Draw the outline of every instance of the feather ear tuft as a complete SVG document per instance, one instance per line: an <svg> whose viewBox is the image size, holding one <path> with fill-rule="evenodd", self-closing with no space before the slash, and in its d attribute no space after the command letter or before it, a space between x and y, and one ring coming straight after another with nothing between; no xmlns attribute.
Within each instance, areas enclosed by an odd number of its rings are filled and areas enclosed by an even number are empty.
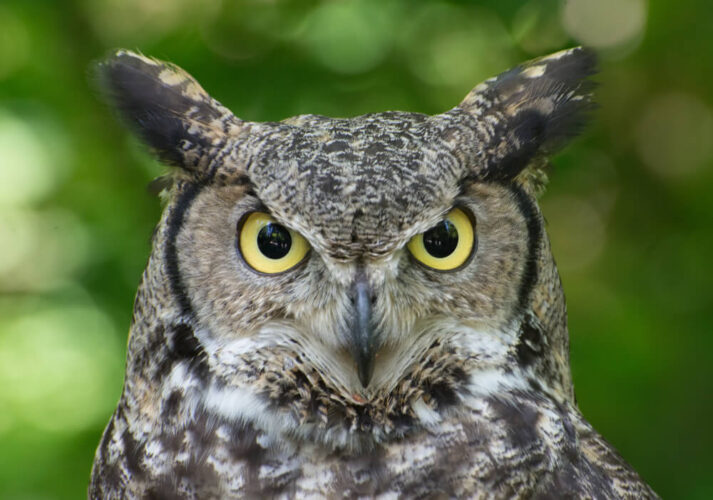
<svg viewBox="0 0 713 500"><path fill-rule="evenodd" d="M464 111L470 115L482 155L473 175L480 178L494 180L512 180L538 157L550 155L580 132L594 106L592 94L595 84L587 78L596 73L596 56L591 50L578 47L527 62L481 84L471 91L454 111Z"/></svg>
<svg viewBox="0 0 713 500"><path fill-rule="evenodd" d="M129 51L121 50L94 67L94 75L107 100L116 108L121 117L157 154L162 161L170 165L179 166L194 174L203 174L236 128L241 128L242 122L215 100L187 73L176 66Z"/></svg>

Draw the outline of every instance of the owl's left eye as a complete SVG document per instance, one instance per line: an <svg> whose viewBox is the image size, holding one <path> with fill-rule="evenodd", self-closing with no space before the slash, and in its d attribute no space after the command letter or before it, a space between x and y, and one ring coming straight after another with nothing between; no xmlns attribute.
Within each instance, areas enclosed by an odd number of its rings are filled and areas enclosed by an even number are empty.
<svg viewBox="0 0 713 500"><path fill-rule="evenodd" d="M457 269L464 264L472 254L476 243L474 219L465 213L463 209L453 208L444 219L432 228L425 232L415 236L408 242L408 249L416 260L429 267L441 271L448 271Z"/></svg>
<svg viewBox="0 0 713 500"><path fill-rule="evenodd" d="M258 272L269 274L281 273L294 267L301 262L309 251L309 245L302 236L278 223L269 214L262 212L253 212L242 218L238 226L238 245L240 253L247 264Z"/></svg>

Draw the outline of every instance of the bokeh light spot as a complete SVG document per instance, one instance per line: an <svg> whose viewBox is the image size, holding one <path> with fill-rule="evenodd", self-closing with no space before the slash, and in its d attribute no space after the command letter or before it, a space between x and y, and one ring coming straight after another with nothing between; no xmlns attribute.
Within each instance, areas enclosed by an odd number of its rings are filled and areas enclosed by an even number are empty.
<svg viewBox="0 0 713 500"><path fill-rule="evenodd" d="M99 310L87 305L30 307L18 314L2 311L8 317L0 326L0 400L0 407L19 425L30 425L46 431L73 433L103 421L116 402L120 389L116 384L122 369L122 349L110 320Z"/></svg>
<svg viewBox="0 0 713 500"><path fill-rule="evenodd" d="M82 266L88 265L90 242L86 229L72 212L57 209L44 211L36 211L20 209L4 209L0 214L0 292L17 292L44 291L52 289L71 280L72 275Z"/></svg>
<svg viewBox="0 0 713 500"><path fill-rule="evenodd" d="M478 9L477 15L463 7L459 7L442 4L434 4L424 8L411 27L411 33L407 40L410 67L415 74L424 81L432 85L465 88L472 87L480 81L498 72L506 69L509 65L512 43L510 36L499 18L489 10Z"/></svg>
<svg viewBox="0 0 713 500"><path fill-rule="evenodd" d="M645 0L569 0L564 3L562 14L563 25L570 35L582 43L595 48L604 49L614 49L634 42L642 36L646 21L647 11L647 4Z"/></svg>
<svg viewBox="0 0 713 500"><path fill-rule="evenodd" d="M385 57L392 40L390 24L387 17L388 9L382 8L382 4L370 1L352 1L348 2L326 2L319 5L307 18L299 36L308 49L316 59L335 71L345 73L356 73L365 71L375 66Z"/></svg>
<svg viewBox="0 0 713 500"><path fill-rule="evenodd" d="M649 102L636 127L636 144L639 155L645 165L658 174L668 178L686 176L694 173L706 165L710 166L713 153L713 116L709 108L697 97L681 93L671 93L656 97Z"/></svg>
<svg viewBox="0 0 713 500"><path fill-rule="evenodd" d="M28 122L0 108L0 150L2 154L0 158L0 205L24 205L38 201L48 194L55 186L58 179L59 162L52 158L47 149L47 142L35 128Z"/></svg>

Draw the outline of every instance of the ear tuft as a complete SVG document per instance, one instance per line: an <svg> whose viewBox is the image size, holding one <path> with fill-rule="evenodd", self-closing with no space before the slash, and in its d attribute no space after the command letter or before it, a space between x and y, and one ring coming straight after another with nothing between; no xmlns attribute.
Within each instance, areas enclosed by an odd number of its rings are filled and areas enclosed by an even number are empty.
<svg viewBox="0 0 713 500"><path fill-rule="evenodd" d="M595 84L587 78L596 73L597 63L595 53L580 46L527 62L479 85L455 108L466 112L476 120L475 127L485 161L474 174L480 178L496 180L512 180L538 157L551 154L579 133L594 107L592 94Z"/></svg>
<svg viewBox="0 0 713 500"><path fill-rule="evenodd" d="M232 113L210 97L190 75L176 66L129 51L119 50L104 61L97 64L94 70L95 77L106 98L117 110L122 118L158 155L161 160L171 165L179 166L195 173L203 172L223 145L232 129L242 123Z"/></svg>

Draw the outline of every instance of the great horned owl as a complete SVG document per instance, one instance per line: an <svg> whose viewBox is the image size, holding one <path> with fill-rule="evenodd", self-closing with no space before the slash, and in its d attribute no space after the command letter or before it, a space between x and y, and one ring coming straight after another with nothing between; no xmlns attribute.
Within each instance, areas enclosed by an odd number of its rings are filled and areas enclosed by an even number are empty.
<svg viewBox="0 0 713 500"><path fill-rule="evenodd" d="M100 80L121 115L162 160L174 166L163 215L154 236L152 253L136 297L123 393L97 450L89 493L90 498L375 497L579 497L604 498L657 496L584 419L575 405L569 365L565 300L535 196L544 184L543 159L575 134L592 106L590 76L595 72L595 56L577 47L526 63L476 86L457 107L437 116L389 111L342 120L307 114L272 123L244 122L210 97L192 77L173 65L122 50L97 67Z"/></svg>

